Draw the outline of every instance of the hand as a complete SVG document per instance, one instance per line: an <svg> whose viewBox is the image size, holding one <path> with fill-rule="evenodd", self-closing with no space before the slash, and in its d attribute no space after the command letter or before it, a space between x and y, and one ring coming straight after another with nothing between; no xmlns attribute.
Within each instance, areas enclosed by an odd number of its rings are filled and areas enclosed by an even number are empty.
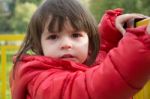
<svg viewBox="0 0 150 99"><path fill-rule="evenodd" d="M115 21L115 25L118 30L124 35L126 31L125 30L123 27L123 25L129 21L130 20L137 18L147 18L147 16L140 14L134 13L130 13L132 14L125 14L118 16L117 17ZM148 30L150 30L149 28Z"/></svg>

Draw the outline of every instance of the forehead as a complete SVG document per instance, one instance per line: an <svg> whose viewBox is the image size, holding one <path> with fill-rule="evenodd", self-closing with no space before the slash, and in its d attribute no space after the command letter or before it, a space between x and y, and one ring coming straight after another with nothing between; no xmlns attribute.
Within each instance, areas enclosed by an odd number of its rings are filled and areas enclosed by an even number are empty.
<svg viewBox="0 0 150 99"><path fill-rule="evenodd" d="M70 32L79 30L73 26L70 21L67 17L63 18L58 18L60 17L53 18L55 17L50 16L45 23L45 25L44 29L47 29L49 32L54 33L59 33L65 30L69 31Z"/></svg>

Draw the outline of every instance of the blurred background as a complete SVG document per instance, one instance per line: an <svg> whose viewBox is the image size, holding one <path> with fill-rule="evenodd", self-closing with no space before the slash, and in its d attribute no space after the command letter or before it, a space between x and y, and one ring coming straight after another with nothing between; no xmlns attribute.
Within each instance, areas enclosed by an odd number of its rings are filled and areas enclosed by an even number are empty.
<svg viewBox="0 0 150 99"><path fill-rule="evenodd" d="M10 68L11 70L13 64L12 61L12 56L15 54L19 47L24 37L24 35L26 32L28 22L29 22L32 15L36 9L43 0L0 0L0 99L11 99L10 96L9 80L9 76ZM96 18L97 22L99 22L105 10L111 9L118 8L118 7L123 8L125 13L135 12L136 13L142 13L146 15L150 16L150 0L79 0L82 4L90 9L95 18ZM144 91L142 90L141 94L136 95L134 99L150 99L150 84L146 87L145 87Z"/></svg>
<svg viewBox="0 0 150 99"><path fill-rule="evenodd" d="M37 7L43 0L0 0L0 33L23 33L26 31L27 23L29 22L30 18ZM95 17L97 21L99 21L102 15L106 9L113 9L119 7L120 7L125 9L125 12L133 12L142 13L148 15L150 15L149 10L150 8L149 3L150 5L150 0L80 0L85 6L89 7L89 8Z"/></svg>

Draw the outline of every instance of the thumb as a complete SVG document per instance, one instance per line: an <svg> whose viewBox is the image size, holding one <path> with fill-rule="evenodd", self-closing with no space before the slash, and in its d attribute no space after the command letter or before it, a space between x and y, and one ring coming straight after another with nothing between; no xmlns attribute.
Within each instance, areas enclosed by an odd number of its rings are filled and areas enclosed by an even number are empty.
<svg viewBox="0 0 150 99"><path fill-rule="evenodd" d="M121 23L117 21L119 20L116 20L115 25L119 32L121 32L123 36L125 34L126 30L124 29L122 24L119 24Z"/></svg>
<svg viewBox="0 0 150 99"><path fill-rule="evenodd" d="M150 22L149 22L146 29L147 32L150 36Z"/></svg>

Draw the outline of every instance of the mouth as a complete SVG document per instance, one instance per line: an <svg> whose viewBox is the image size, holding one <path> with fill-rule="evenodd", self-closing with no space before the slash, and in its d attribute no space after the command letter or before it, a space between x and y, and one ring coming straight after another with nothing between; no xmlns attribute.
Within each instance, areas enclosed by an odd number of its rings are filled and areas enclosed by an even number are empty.
<svg viewBox="0 0 150 99"><path fill-rule="evenodd" d="M59 58L75 58L73 55L69 54L64 54L64 55Z"/></svg>
<svg viewBox="0 0 150 99"><path fill-rule="evenodd" d="M64 55L60 57L60 59L65 60L73 61L76 62L77 61L76 57L70 54L64 54Z"/></svg>

